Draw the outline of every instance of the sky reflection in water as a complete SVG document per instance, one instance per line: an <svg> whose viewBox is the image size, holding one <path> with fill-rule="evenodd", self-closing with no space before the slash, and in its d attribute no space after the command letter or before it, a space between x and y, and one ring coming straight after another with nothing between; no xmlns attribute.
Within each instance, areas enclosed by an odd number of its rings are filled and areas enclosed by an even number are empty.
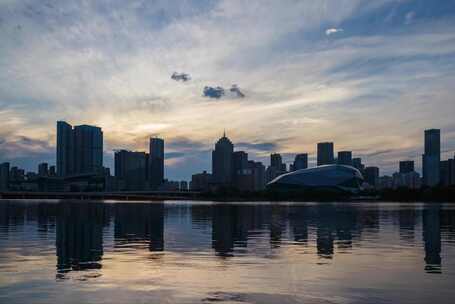
<svg viewBox="0 0 455 304"><path fill-rule="evenodd" d="M455 280L455 206L436 204L389 204L385 203L345 204L220 204L190 202L140 203L124 203L0 201L0 303L138 303L206 303L215 302L238 303L382 303L450 303L455 296L452 284Z"/></svg>

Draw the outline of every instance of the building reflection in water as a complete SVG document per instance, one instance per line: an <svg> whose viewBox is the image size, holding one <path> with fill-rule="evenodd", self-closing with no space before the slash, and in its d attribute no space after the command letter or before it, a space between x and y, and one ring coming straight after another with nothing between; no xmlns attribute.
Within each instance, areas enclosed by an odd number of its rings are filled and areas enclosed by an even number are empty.
<svg viewBox="0 0 455 304"><path fill-rule="evenodd" d="M26 225L35 227L34 235L27 234L23 237L37 238L40 242L53 242L55 237L58 276L70 271L94 269L100 269L103 255L103 234L110 233L108 228L112 217L115 247L130 250L141 248L155 252L165 251L165 224L170 226L168 232L173 243L168 245L167 250L202 251L212 248L216 255L224 259L237 255L251 254L272 257L280 253L282 248L291 245L315 251L320 258L329 259L340 253L349 253L363 242L387 241L382 238L379 218L387 213L387 220L380 224L398 226L399 233L396 238L412 249L418 242L415 231L421 228L422 232L422 265L427 273L441 273L443 244L455 244L455 210L437 205L425 205L423 209L415 205L401 205L398 209L381 209L381 205L313 204L303 205L235 204L167 205L163 203L118 203L114 204L87 202L33 203L19 203L3 201L0 205L0 238L2 249L17 248L17 240L12 237L19 232L34 231ZM173 237L172 233L189 236L190 240ZM182 229L190 229L191 233L179 234ZM179 221L190 223L189 227L180 225ZM117 250L117 254L122 254L122 250ZM171 222L168 217L174 217Z"/></svg>
<svg viewBox="0 0 455 304"><path fill-rule="evenodd" d="M422 223L424 247L425 251L425 257L424 259L426 264L425 268L426 272L433 273L441 273L441 239L440 216L440 206L429 206L423 210L423 221Z"/></svg>
<svg viewBox="0 0 455 304"><path fill-rule="evenodd" d="M62 203L57 205L56 234L56 242L57 268L58 272L67 272L73 270L98 269L101 268L101 261L103 253L103 227L106 223L106 205L99 203L94 203L78 202L70 203Z"/></svg>
<svg viewBox="0 0 455 304"><path fill-rule="evenodd" d="M115 204L115 223L114 234L116 246L121 246L128 245L129 247L138 246L141 244L147 244L150 251L164 251L164 203L151 203L147 204L135 203L128 203L126 204Z"/></svg>

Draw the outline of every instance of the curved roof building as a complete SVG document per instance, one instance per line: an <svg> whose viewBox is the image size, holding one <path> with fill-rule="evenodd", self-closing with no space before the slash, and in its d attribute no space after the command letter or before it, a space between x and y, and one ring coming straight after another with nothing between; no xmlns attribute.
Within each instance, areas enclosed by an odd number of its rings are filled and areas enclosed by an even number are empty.
<svg viewBox="0 0 455 304"><path fill-rule="evenodd" d="M331 190L351 192L356 192L360 190L363 182L363 177L359 170L353 167L345 165L325 165L312 168L299 170L279 176L267 184L267 188L281 190L303 190L307 189L320 190Z"/></svg>

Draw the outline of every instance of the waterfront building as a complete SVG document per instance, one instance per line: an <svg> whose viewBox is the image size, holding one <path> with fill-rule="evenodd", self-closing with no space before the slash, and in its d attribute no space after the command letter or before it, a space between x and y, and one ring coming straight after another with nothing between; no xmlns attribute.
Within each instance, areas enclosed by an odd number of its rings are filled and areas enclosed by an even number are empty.
<svg viewBox="0 0 455 304"><path fill-rule="evenodd" d="M134 152L125 150L115 151L114 159L115 167L115 174L117 185L118 190L144 190L146 187L146 179L147 163L148 155L144 152Z"/></svg>
<svg viewBox="0 0 455 304"><path fill-rule="evenodd" d="M294 171L302 169L307 169L308 167L308 154L306 153L296 154L294 161L292 165L292 170L289 171Z"/></svg>
<svg viewBox="0 0 455 304"><path fill-rule="evenodd" d="M400 161L399 164L399 173L403 173L401 174L407 173L414 172L414 161L408 160L404 161Z"/></svg>
<svg viewBox="0 0 455 304"><path fill-rule="evenodd" d="M215 143L215 148L212 152L212 172L213 176L212 181L215 184L225 186L232 186L232 181L233 163L232 165L233 157L234 144L228 139L224 133L223 136Z"/></svg>
<svg viewBox="0 0 455 304"><path fill-rule="evenodd" d="M188 191L188 182L186 181L180 181L180 191Z"/></svg>
<svg viewBox="0 0 455 304"><path fill-rule="evenodd" d="M365 180L369 185L373 187L377 187L379 182L379 169L378 167L370 166L371 167L366 167L364 170L364 176Z"/></svg>
<svg viewBox="0 0 455 304"><path fill-rule="evenodd" d="M4 190L2 191L8 190L9 186L10 172L10 164L9 162L5 162L0 164L0 190Z"/></svg>
<svg viewBox="0 0 455 304"><path fill-rule="evenodd" d="M64 177L75 174L99 173L102 169L103 163L103 133L100 127L85 125L75 126L73 130L71 125L63 121L57 121L57 147L56 151L57 165L57 176Z"/></svg>
<svg viewBox="0 0 455 304"><path fill-rule="evenodd" d="M209 186L212 181L212 174L208 173L205 171L201 172L203 173L193 174L192 177L190 184L190 190L197 191L209 191Z"/></svg>
<svg viewBox="0 0 455 304"><path fill-rule="evenodd" d="M365 166L366 165L362 164L362 160L359 156L358 158L353 158L352 161L352 166L357 169L361 171L362 173L363 171L365 167Z"/></svg>
<svg viewBox="0 0 455 304"><path fill-rule="evenodd" d="M345 165L352 166L352 152L350 151L339 151L338 154L337 160L337 164L341 165Z"/></svg>
<svg viewBox="0 0 455 304"><path fill-rule="evenodd" d="M325 190L329 189L344 192L359 192L364 179L360 171L350 166L334 165L324 165L313 168L305 169L281 175L269 183L267 184L267 188L278 190Z"/></svg>
<svg viewBox="0 0 455 304"><path fill-rule="evenodd" d="M440 129L428 129L430 130L425 130L424 134L425 146L425 150L422 159L423 184L430 187L438 185L440 181Z"/></svg>
<svg viewBox="0 0 455 304"><path fill-rule="evenodd" d="M323 142L317 144L317 166L332 164L334 163L334 146L333 142Z"/></svg>
<svg viewBox="0 0 455 304"><path fill-rule="evenodd" d="M148 176L150 184L151 189L158 189L164 180L164 140L160 138L154 138L150 138L149 155L149 165L148 163L149 169Z"/></svg>
<svg viewBox="0 0 455 304"><path fill-rule="evenodd" d="M38 175L41 176L47 176L49 175L48 164L49 163L40 163L38 166Z"/></svg>
<svg viewBox="0 0 455 304"><path fill-rule="evenodd" d="M420 176L417 172L413 171L412 172L402 173L394 173L392 177L393 180L392 184L392 188L396 189L398 188L402 188L417 189L421 187L421 180Z"/></svg>

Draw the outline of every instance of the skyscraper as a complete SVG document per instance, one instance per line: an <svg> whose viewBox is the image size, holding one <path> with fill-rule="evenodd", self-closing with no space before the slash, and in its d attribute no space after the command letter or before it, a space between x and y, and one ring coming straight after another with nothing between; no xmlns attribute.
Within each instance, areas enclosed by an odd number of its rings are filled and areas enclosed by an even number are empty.
<svg viewBox="0 0 455 304"><path fill-rule="evenodd" d="M149 170L149 175L150 185L151 189L156 189L163 183L164 179L164 140L159 138L150 138L150 144L149 165L150 169Z"/></svg>
<svg viewBox="0 0 455 304"><path fill-rule="evenodd" d="M10 171L10 163L6 162L0 164L0 190L8 190L9 185Z"/></svg>
<svg viewBox="0 0 455 304"><path fill-rule="evenodd" d="M414 172L414 161L406 160L408 161L400 161L399 164L399 173L403 174L407 173Z"/></svg>
<svg viewBox="0 0 455 304"><path fill-rule="evenodd" d="M73 130L71 125L63 121L57 121L57 153L56 157L57 161L57 176L64 177L73 173L74 169L74 148L73 150L74 143L73 134Z"/></svg>
<svg viewBox="0 0 455 304"><path fill-rule="evenodd" d="M352 152L350 151L339 151L338 154L337 163L341 165L347 165L352 166Z"/></svg>
<svg viewBox="0 0 455 304"><path fill-rule="evenodd" d="M295 157L293 165L293 170L297 170L304 169L308 168L308 155L307 153L303 153L301 154L297 154Z"/></svg>
<svg viewBox="0 0 455 304"><path fill-rule="evenodd" d="M379 168L377 167L373 167L366 167L364 170L364 177L366 182L373 187L377 187L378 186L379 178Z"/></svg>
<svg viewBox="0 0 455 304"><path fill-rule="evenodd" d="M87 173L98 173L102 171L103 167L103 133L100 127L86 125L74 126L74 170L76 174Z"/></svg>
<svg viewBox="0 0 455 304"><path fill-rule="evenodd" d="M57 175L63 177L73 174L90 173L98 173L102 171L103 165L103 133L100 127L85 125L76 126L73 130L71 125L63 121L57 121Z"/></svg>
<svg viewBox="0 0 455 304"><path fill-rule="evenodd" d="M423 169L423 184L427 186L435 186L439 184L440 180L440 129L430 129L425 131L425 152L422 157Z"/></svg>
<svg viewBox="0 0 455 304"><path fill-rule="evenodd" d="M321 143L317 143L317 164L318 166L322 165L333 164L334 162L334 146L332 142L325 142Z"/></svg>
<svg viewBox="0 0 455 304"><path fill-rule="evenodd" d="M115 160L115 176L118 182L118 186L119 190L142 190L145 188L146 184L147 159L148 155L144 152L135 152L123 150L119 150L121 151L116 151L114 156Z"/></svg>
<svg viewBox="0 0 455 304"><path fill-rule="evenodd" d="M47 176L49 175L48 164L49 163L40 163L38 166L38 175L41 176Z"/></svg>
<svg viewBox="0 0 455 304"><path fill-rule="evenodd" d="M231 185L232 181L232 166L233 151L234 147L231 141L224 135L217 142L215 145L215 148L212 152L212 174L213 182L217 184L226 185Z"/></svg>

